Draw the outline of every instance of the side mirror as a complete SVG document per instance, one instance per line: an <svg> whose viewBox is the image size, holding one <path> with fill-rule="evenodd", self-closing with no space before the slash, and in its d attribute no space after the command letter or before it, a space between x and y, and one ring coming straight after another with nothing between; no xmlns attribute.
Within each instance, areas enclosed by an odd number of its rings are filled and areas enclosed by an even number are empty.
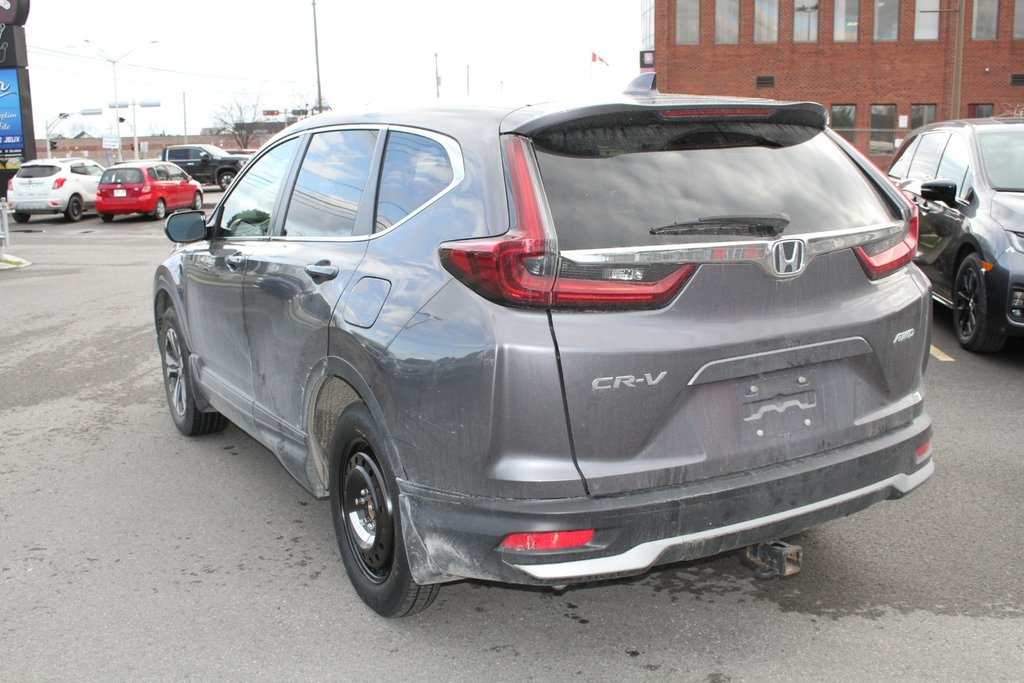
<svg viewBox="0 0 1024 683"><path fill-rule="evenodd" d="M933 180L922 183L921 188L921 195L924 199L942 202L951 207L955 207L957 187L953 181L945 180Z"/></svg>
<svg viewBox="0 0 1024 683"><path fill-rule="evenodd" d="M165 222L165 233L170 240L177 243L189 243L206 239L208 234L205 215L204 211L186 211L172 214Z"/></svg>
<svg viewBox="0 0 1024 683"><path fill-rule="evenodd" d="M203 161L208 161L212 158L210 154L205 152L200 153L200 159Z"/></svg>

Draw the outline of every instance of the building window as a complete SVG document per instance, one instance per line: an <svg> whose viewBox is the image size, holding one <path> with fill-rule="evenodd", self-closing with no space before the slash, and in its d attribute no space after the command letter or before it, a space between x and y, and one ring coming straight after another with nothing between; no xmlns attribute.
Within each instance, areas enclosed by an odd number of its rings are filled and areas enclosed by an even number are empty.
<svg viewBox="0 0 1024 683"><path fill-rule="evenodd" d="M793 42L817 42L818 36L818 3L805 0L794 0L794 9Z"/></svg>
<svg viewBox="0 0 1024 683"><path fill-rule="evenodd" d="M739 42L739 0L715 0L715 42L721 44L734 44Z"/></svg>
<svg viewBox="0 0 1024 683"><path fill-rule="evenodd" d="M775 77L772 75L760 75L755 77L755 87L760 88L771 88L775 87Z"/></svg>
<svg viewBox="0 0 1024 683"><path fill-rule="evenodd" d="M1015 0L1014 9L1013 38L1016 39L1024 39L1024 0Z"/></svg>
<svg viewBox="0 0 1024 683"><path fill-rule="evenodd" d="M976 103L972 104L968 104L968 118L985 118L993 116L994 105L990 103Z"/></svg>
<svg viewBox="0 0 1024 683"><path fill-rule="evenodd" d="M850 104L839 104L831 106L831 124L833 129L843 137L852 143L856 143L856 133L855 129L856 119L856 105Z"/></svg>
<svg viewBox="0 0 1024 683"><path fill-rule="evenodd" d="M876 42L893 41L898 40L899 8L899 0L874 0L874 33L873 37Z"/></svg>
<svg viewBox="0 0 1024 683"><path fill-rule="evenodd" d="M937 40L939 31L939 0L916 0L915 12L914 40Z"/></svg>
<svg viewBox="0 0 1024 683"><path fill-rule="evenodd" d="M936 120L936 104L915 104L911 105L910 122L911 129L915 129L933 122Z"/></svg>
<svg viewBox="0 0 1024 683"><path fill-rule="evenodd" d="M996 36L998 19L998 8L999 0L974 0L974 9L972 27L972 39L977 40L995 40Z"/></svg>
<svg viewBox="0 0 1024 683"><path fill-rule="evenodd" d="M700 0L676 0L676 44L698 44L700 29Z"/></svg>
<svg viewBox="0 0 1024 683"><path fill-rule="evenodd" d="M754 43L778 43L778 30L779 0L754 0Z"/></svg>
<svg viewBox="0 0 1024 683"><path fill-rule="evenodd" d="M641 49L654 49L654 0L641 0Z"/></svg>
<svg viewBox="0 0 1024 683"><path fill-rule="evenodd" d="M833 38L834 42L856 42L858 38L859 12L859 0L835 0L834 15L834 33Z"/></svg>
<svg viewBox="0 0 1024 683"><path fill-rule="evenodd" d="M894 146L896 123L896 106L892 104L877 104L871 106L871 127L869 149L870 155L888 155L894 153Z"/></svg>

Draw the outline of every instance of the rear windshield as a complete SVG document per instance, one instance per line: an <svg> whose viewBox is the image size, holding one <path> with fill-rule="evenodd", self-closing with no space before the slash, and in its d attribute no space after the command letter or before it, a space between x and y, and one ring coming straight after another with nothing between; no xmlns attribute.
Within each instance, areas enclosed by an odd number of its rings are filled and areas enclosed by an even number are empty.
<svg viewBox="0 0 1024 683"><path fill-rule="evenodd" d="M130 184L143 182L143 176L141 170L133 168L114 168L105 170L100 180L100 184Z"/></svg>
<svg viewBox="0 0 1024 683"><path fill-rule="evenodd" d="M763 216L782 221L787 236L871 225L892 221L897 217L872 183L825 133L799 125L721 123L587 129L533 139L561 250L674 244L759 237L756 230L730 227L674 229L670 226L718 217L744 217Z"/></svg>
<svg viewBox="0 0 1024 683"><path fill-rule="evenodd" d="M1024 132L1024 128L1015 130L979 133L978 138L981 149L981 155L986 174L993 188L997 190L1006 191L1024 192Z"/></svg>
<svg viewBox="0 0 1024 683"><path fill-rule="evenodd" d="M21 178L42 178L54 175L61 169L57 166L49 165L27 165L21 167L17 172L16 177Z"/></svg>

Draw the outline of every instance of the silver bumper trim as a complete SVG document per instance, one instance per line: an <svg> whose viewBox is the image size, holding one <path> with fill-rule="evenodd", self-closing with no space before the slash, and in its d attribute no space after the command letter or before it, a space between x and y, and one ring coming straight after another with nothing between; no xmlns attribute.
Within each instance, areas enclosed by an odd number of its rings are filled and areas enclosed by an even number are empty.
<svg viewBox="0 0 1024 683"><path fill-rule="evenodd" d="M516 564L517 568L538 579L568 579L647 570L664 551L672 547L746 531L811 513L892 487L904 495L923 483L934 471L933 461L929 460L927 464L911 474L898 474L870 485L826 499L788 510L726 526L643 543L623 553L612 556L548 564Z"/></svg>

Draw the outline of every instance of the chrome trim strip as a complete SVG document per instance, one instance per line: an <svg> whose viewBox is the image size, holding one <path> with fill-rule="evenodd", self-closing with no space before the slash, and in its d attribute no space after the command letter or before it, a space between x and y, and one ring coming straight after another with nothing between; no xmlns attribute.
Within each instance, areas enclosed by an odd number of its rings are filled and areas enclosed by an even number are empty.
<svg viewBox="0 0 1024 683"><path fill-rule="evenodd" d="M665 263L756 263L769 273L773 273L771 254L772 245L780 240L746 240L687 244L638 246L585 250L568 250L560 252L563 258L576 264L608 264ZM895 236L907 229L903 220L887 223L802 235L785 236L778 239L803 239L807 245L807 262L819 255L863 245Z"/></svg>
<svg viewBox="0 0 1024 683"><path fill-rule="evenodd" d="M856 499L889 488L894 488L903 495L920 485L933 473L934 463L930 459L927 464L911 474L898 474L862 488L796 508L726 526L643 543L623 553L613 556L566 562L545 564L513 565L517 568L536 578L546 580L588 577L625 572L645 570L653 565L664 551L674 546L699 542L714 538L742 532L794 518Z"/></svg>

